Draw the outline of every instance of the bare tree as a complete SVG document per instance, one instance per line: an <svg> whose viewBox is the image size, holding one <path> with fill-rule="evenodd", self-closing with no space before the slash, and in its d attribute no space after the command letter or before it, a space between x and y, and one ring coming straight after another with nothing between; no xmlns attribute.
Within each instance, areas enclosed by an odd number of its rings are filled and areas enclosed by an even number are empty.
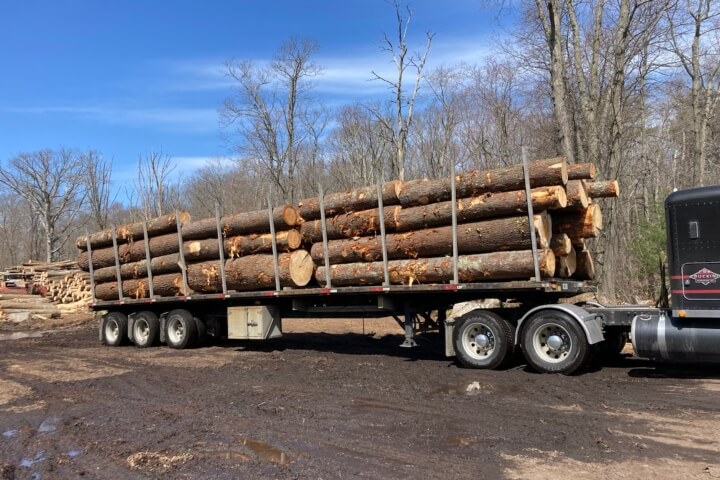
<svg viewBox="0 0 720 480"><path fill-rule="evenodd" d="M89 150L81 155L82 159L85 163L86 174L85 185L87 193L87 202L90 210L90 214L97 228L101 230L107 228L109 224L108 219L110 206L116 197L111 198L112 194L112 187L111 183L112 177L112 162L105 159L101 153L95 150Z"/></svg>
<svg viewBox="0 0 720 480"><path fill-rule="evenodd" d="M232 146L242 157L244 161L256 166L259 172L270 177L273 184L285 201L292 202L296 200L296 175L302 157L299 153L313 137L312 130L320 120L317 110L312 108L314 100L310 94L313 85L310 80L321 73L321 68L311 60L318 48L314 40L292 38L282 45L269 66L263 67L248 61L226 63L227 75L236 81L235 96L226 100L221 110L221 117L226 125L234 127L240 141Z"/></svg>
<svg viewBox="0 0 720 480"><path fill-rule="evenodd" d="M45 239L45 252L48 263L54 261L71 233L72 221L81 209L87 193L84 188L85 166L82 157L72 150L63 149L58 151L46 150L21 154L11 159L5 167L0 169L0 184L4 185L17 195L27 201L42 227Z"/></svg>
<svg viewBox="0 0 720 480"><path fill-rule="evenodd" d="M133 198L141 212L143 219L149 219L161 216L180 208L182 203L180 199L180 180L173 180L173 174L176 168L171 157L160 152L150 151L146 155L138 157L137 168L137 174L133 187Z"/></svg>
<svg viewBox="0 0 720 480"><path fill-rule="evenodd" d="M718 88L720 65L718 58L720 54L720 5L714 0L682 0L675 4L676 8L669 11L668 18L670 25L669 31L672 50L679 60L680 64L690 79L690 95L692 110L692 129L694 145L695 163L693 184L704 185L706 181L708 131L716 110L718 99Z"/></svg>
<svg viewBox="0 0 720 480"><path fill-rule="evenodd" d="M408 36L409 28L412 17L412 11L407 5L404 10L397 0L391 3L395 9L396 21L396 36L393 40L385 34L382 49L391 54L397 75L392 78L387 78L372 70L373 78L386 83L393 97L391 103L394 108L394 119L390 119L378 108L370 108L376 119L384 128L384 133L388 141L393 145L395 153L392 164L392 172L399 180L404 180L407 147L413 119L413 112L416 100L423 78L423 73L434 35L426 31L426 41L423 53L409 53ZM415 78L411 89L408 93L405 85L407 69L412 69Z"/></svg>

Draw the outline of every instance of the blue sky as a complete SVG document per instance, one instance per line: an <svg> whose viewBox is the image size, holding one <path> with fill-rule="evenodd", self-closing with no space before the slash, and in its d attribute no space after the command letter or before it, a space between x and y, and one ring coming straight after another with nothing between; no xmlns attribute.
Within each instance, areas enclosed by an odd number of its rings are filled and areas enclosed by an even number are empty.
<svg viewBox="0 0 720 480"><path fill-rule="evenodd" d="M231 91L231 84L222 74L222 64L229 59L265 61L291 36L315 38L320 48L315 60L324 67L324 74L318 81L316 92L329 105L383 98L383 85L370 81L372 69L381 72L391 69L389 56L379 49L383 32L393 33L395 13L385 0L285 1L156 1L26 0L22 2L3 2L0 12L0 163L18 153L61 146L82 149L93 148L114 159L115 180L129 179L139 154L158 149L176 159L179 172L186 176L207 158L228 155L220 134L218 108ZM481 0L411 1L413 12L412 35L416 46L421 49L425 30L435 33L430 63L478 62L487 55L511 22Z"/></svg>

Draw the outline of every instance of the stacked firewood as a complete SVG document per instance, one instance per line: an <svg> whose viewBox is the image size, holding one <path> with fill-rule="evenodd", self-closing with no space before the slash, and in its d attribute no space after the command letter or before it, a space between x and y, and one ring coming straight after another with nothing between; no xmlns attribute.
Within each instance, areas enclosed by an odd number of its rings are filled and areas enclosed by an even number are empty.
<svg viewBox="0 0 720 480"><path fill-rule="evenodd" d="M143 223L136 223L115 227L115 233L123 298L145 298L150 296L147 255L149 251L153 293L157 296L188 295L194 293L218 293L223 292L220 265L220 245L217 222L214 217L192 222L186 212L170 215L151 220L146 223L148 239L146 251ZM237 291L270 289L275 287L275 266L272 251L272 238L268 211L261 210L224 216L220 221L220 237L222 241L227 289ZM311 280L314 266L308 252L299 249L303 240L297 228L301 220L294 206L284 205L273 209L272 214L278 258L278 272L282 287L303 287ZM104 230L76 240L76 245L81 251L78 260L81 270L90 271L91 251L96 299L111 300L120 298L112 230ZM188 281L186 285L181 269L184 259ZM182 238L182 252L179 246Z"/></svg>
<svg viewBox="0 0 720 480"><path fill-rule="evenodd" d="M534 277L534 262L522 164L493 170L464 172L456 175L457 242L459 279L463 282L526 279ZM602 227L601 211L594 198L618 196L617 182L593 182L596 168L591 164L567 165L563 157L530 162L529 172L539 266L543 278L557 277L589 280L595 277L593 258L585 240L597 236ZM390 284L402 284L447 282L453 278L451 180L447 179L431 180L423 179L403 183L391 182L381 186ZM384 282L384 271L377 188L365 188L326 195L324 199L331 285L335 286L376 285ZM301 201L299 212L305 220L301 227L304 240L310 244L311 255L317 266L315 277L320 285L327 284L319 198Z"/></svg>

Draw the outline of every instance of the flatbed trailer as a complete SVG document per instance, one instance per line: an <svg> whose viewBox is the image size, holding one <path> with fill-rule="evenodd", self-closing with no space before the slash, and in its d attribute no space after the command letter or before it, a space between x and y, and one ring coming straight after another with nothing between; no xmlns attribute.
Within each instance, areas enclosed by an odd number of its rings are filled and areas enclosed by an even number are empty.
<svg viewBox="0 0 720 480"><path fill-rule="evenodd" d="M457 213L453 211L453 250L454 280L446 284L391 285L388 277L384 222L379 221L386 277L383 285L342 287L333 287L331 278L320 288L282 289L278 280L277 249L273 242L276 290L244 292L228 291L224 280L222 236L219 210L216 214L223 294L193 294L187 287L186 269L182 266L186 296L156 297L137 299L123 298L121 287L118 300L92 302L91 310L103 312L99 324L100 342L113 347L130 341L140 348L165 343L172 348L189 348L205 337L260 340L282 336L282 318L394 316L405 329L404 347L415 347L414 333L419 324L432 324L445 332L445 354L456 357L463 366L474 368L498 368L519 348L532 367L541 372L570 374L583 367L596 351L618 354L630 338L637 356L666 361L720 362L720 247L720 186L692 189L671 194L666 201L666 212L671 279L672 309L637 306L606 306L590 302L581 304L563 303L563 299L594 291L594 286L586 282L563 279L540 279L537 252L533 248L536 276L530 280L463 283L458 281L457 256ZM328 256L322 191L320 204L325 260ZM525 186L529 218L533 216L529 181L526 174ZM122 283L117 244L113 237L118 285ZM273 238L272 207L268 206L271 233ZM493 309L479 301L495 299ZM382 216L383 206L380 198L377 209ZM178 223L178 243L182 246L182 238ZM535 233L530 220L533 246ZM93 254L88 240L88 253ZM148 265L151 257L146 249Z"/></svg>

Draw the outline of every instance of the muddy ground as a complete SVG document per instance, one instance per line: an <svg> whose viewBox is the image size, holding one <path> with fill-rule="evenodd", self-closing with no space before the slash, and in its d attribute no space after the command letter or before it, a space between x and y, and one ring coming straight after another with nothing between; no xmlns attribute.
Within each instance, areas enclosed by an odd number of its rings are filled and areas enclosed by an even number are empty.
<svg viewBox="0 0 720 480"><path fill-rule="evenodd" d="M315 321L285 321L286 337L269 343L233 342L181 352L161 347L150 349L100 347L94 322L74 322L45 331L16 332L0 331L0 479L143 478L274 478L307 479L366 478L574 478L720 478L720 369L666 368L625 355L620 361L573 376L538 375L519 363L504 371L467 370L444 358L438 341L427 337L414 352L399 348L401 330L389 320Z"/></svg>

